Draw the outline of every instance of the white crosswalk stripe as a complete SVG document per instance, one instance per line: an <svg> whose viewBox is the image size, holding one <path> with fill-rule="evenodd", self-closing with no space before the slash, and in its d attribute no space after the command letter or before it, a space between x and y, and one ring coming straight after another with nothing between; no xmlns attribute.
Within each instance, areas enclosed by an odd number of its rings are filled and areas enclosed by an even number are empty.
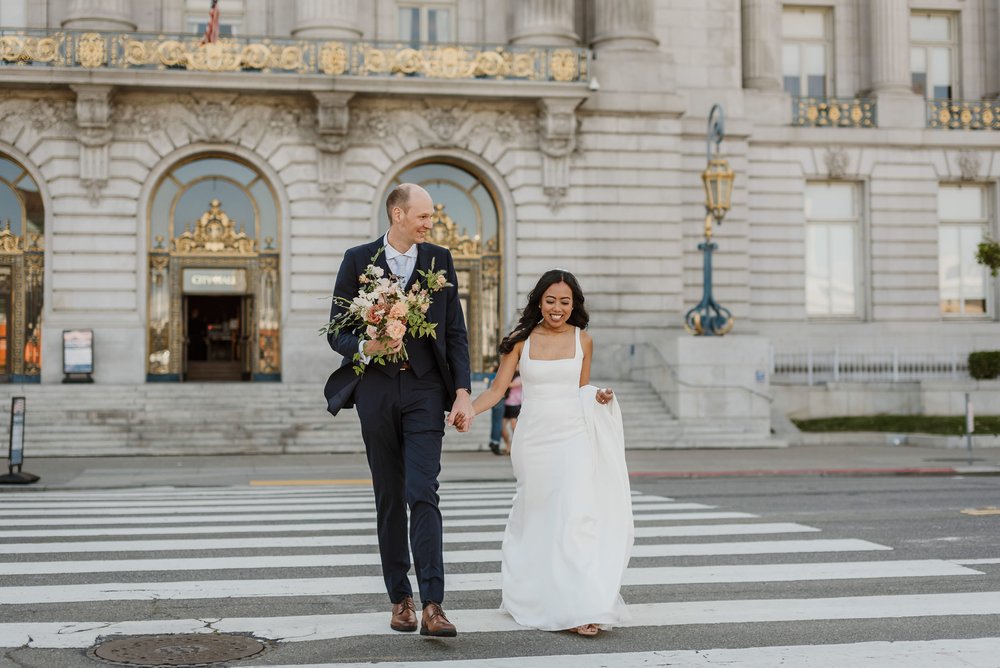
<svg viewBox="0 0 1000 668"><path fill-rule="evenodd" d="M5 494L0 539L0 603L8 612L0 622L0 648L86 648L111 635L228 632L246 634L282 644L398 635L388 628L384 599L370 486L337 486L188 489L156 488L110 492L24 492ZM704 625L1000 615L1000 594L963 585L960 591L828 597L760 596L779 583L821 583L834 580L979 582L994 559L907 559L895 557L891 546L854 538L823 535L817 527L658 496L633 494L637 539L623 589L634 617L622 630ZM433 662L435 666L502 668L695 665L716 666L830 665L877 666L987 666L997 655L1000 637L915 642L791 645L687 652L672 650L610 654L576 653L532 658L485 656L476 660ZM498 601L500 545L513 493L512 483L448 483L442 488L448 592L482 592ZM498 609L464 604L446 608L461 635L541 633L520 627ZM269 616L270 600L321 603L339 599L349 606L353 598L376 602L354 612ZM123 601L180 602L185 612L152 618L121 619ZM699 586L748 584L740 597L698 596ZM225 613L244 601L262 612L250 617ZM400 666L404 663L315 663L319 666ZM16 621L20 609L37 611L31 621Z"/></svg>

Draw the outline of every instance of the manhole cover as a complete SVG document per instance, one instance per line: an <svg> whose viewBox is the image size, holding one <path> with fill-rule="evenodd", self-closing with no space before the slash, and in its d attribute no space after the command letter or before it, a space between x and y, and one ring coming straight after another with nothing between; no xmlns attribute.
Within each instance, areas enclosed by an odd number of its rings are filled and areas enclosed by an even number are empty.
<svg viewBox="0 0 1000 668"><path fill-rule="evenodd" d="M266 647L260 642L244 636L220 634L178 634L172 635L142 636L111 640L96 647L94 654L98 658L117 663L138 666L198 666L247 658L262 652Z"/></svg>

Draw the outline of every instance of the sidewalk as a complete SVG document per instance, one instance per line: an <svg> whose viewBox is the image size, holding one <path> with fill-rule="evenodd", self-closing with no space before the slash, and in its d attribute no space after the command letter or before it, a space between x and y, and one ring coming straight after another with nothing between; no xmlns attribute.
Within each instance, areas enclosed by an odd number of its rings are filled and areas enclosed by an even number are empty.
<svg viewBox="0 0 1000 668"><path fill-rule="evenodd" d="M248 485L259 486L334 485L368 483L370 476L364 454L177 456L151 457L27 458L23 469L42 478L33 485L2 485L0 492L18 489L97 489L148 486L197 486ZM626 453L632 477L717 477L919 475L1000 475L1000 449L975 450L969 467L965 450L903 446L830 446L766 449L631 450ZM443 458L441 481L513 480L510 459L485 452L445 452Z"/></svg>

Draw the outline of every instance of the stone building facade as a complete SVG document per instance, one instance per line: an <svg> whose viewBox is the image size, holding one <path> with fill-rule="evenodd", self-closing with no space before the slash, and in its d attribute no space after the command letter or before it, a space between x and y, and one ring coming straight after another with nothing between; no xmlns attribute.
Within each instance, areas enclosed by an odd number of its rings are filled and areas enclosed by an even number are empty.
<svg viewBox="0 0 1000 668"><path fill-rule="evenodd" d="M383 196L400 179L426 183L439 204L435 239L452 247L460 261L477 371L488 371L497 340L540 273L556 266L575 272L583 284L599 349L594 375L622 379L670 366L669 342L685 336L682 316L701 298L706 117L716 102L726 111L723 153L736 172L732 209L716 232L714 294L736 317L730 347L751 336L774 346L770 365L755 359L759 371L780 373L783 356L811 349L953 354L998 346L998 285L969 255L984 236L996 237L1000 167L1000 8L994 0L454 0L221 0L221 40L200 45L208 0L0 0L0 222L12 221L0 240L0 294L4 309L4 380L53 384L62 380L63 330L93 329L95 383L123 385L215 379L318 385L336 362L317 330L327 317L329 296L343 251L384 231Z"/></svg>

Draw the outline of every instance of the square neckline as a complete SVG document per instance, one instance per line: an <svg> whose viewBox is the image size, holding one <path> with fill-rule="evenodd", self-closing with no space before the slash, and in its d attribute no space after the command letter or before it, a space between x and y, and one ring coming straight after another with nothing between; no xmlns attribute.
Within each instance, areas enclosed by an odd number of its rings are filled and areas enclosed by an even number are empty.
<svg viewBox="0 0 1000 668"><path fill-rule="evenodd" d="M575 360L579 352L580 344L580 329L578 326L574 326L575 332L574 339L574 352L572 356L565 358L543 359L536 359L531 357L530 352L530 339L531 333L525 340L527 352L527 360L533 362L553 362L560 361ZM525 353L522 350L522 355Z"/></svg>

